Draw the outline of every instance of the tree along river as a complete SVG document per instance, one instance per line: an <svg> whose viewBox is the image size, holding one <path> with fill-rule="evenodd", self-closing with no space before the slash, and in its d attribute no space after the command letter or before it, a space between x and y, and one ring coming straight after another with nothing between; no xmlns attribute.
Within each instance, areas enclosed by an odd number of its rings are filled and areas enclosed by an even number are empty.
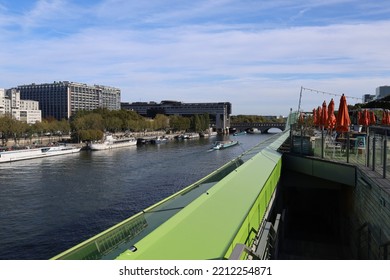
<svg viewBox="0 0 390 280"><path fill-rule="evenodd" d="M103 151L82 151L76 154L0 164L0 259L14 259L19 260L48 259L69 248L91 237L193 183L272 135L267 134L247 135L228 137L238 140L240 144L224 150L209 151L213 141L221 140L221 136L188 140L172 140L165 144L156 145L150 144Z"/></svg>

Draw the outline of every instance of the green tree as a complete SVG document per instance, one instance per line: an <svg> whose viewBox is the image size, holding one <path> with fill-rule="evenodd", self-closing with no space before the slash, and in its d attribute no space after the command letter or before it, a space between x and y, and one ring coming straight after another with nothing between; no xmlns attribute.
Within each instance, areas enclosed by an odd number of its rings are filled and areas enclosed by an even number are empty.
<svg viewBox="0 0 390 280"><path fill-rule="evenodd" d="M109 131L115 133L121 130L123 126L122 123L123 123L121 119L120 118L115 116L110 116L112 117L106 117L103 122L104 123L104 127L106 131Z"/></svg>
<svg viewBox="0 0 390 280"><path fill-rule="evenodd" d="M180 116L175 115L171 116L169 118L170 127L175 131L184 131L189 129L190 127L190 120L191 119Z"/></svg>
<svg viewBox="0 0 390 280"><path fill-rule="evenodd" d="M7 114L5 115L0 117L0 130L2 142L2 145L5 145L8 141L9 138L12 137L12 132L11 127L12 117Z"/></svg>

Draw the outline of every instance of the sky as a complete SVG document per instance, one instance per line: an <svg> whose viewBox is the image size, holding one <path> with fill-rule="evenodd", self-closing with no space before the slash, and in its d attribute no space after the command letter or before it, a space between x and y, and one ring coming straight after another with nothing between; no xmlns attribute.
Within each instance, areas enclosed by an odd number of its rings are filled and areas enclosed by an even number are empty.
<svg viewBox="0 0 390 280"><path fill-rule="evenodd" d="M390 84L390 0L367 1L351 0L152 0L145 1L137 0L0 0L0 88L9 88L32 83L51 83L55 81L68 81L109 86L121 88L121 102L141 102L174 100L186 103L217 102L232 102L232 115L287 115L290 109L309 111L334 98L337 110L340 94L346 94L348 104L361 103L361 97L365 94L374 94L377 87Z"/></svg>

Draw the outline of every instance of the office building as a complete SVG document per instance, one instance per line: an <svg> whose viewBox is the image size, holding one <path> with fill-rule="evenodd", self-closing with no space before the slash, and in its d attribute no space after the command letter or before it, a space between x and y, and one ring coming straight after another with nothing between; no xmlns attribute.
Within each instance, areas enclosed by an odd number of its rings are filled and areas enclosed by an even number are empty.
<svg viewBox="0 0 390 280"><path fill-rule="evenodd" d="M376 88L376 98L375 98L376 100L384 98L388 96L389 94L390 96L390 86L380 86Z"/></svg>
<svg viewBox="0 0 390 280"><path fill-rule="evenodd" d="M105 108L111 110L120 110L120 99L121 91L117 88L99 85L88 85L80 83L65 81L51 83L23 85L16 87L20 90L21 98L39 101L40 111L41 109L43 118L53 117L59 120L64 119L68 119L78 111L81 110L91 110L99 108Z"/></svg>
<svg viewBox="0 0 390 280"><path fill-rule="evenodd" d="M171 115L189 116L205 114L205 113L209 114L211 124L221 131L228 129L230 125L231 103L227 102L209 103L184 103L176 101L161 101L161 103L149 102L121 103L121 108L123 109L132 110L143 116L153 118L158 114Z"/></svg>
<svg viewBox="0 0 390 280"><path fill-rule="evenodd" d="M22 100L20 97L20 92L15 89L10 89L6 90L4 89L0 89L0 116L7 114L11 116L15 119L21 121L31 124L41 121L41 112L39 109L39 104L37 101L27 100Z"/></svg>
<svg viewBox="0 0 390 280"><path fill-rule="evenodd" d="M363 103L367 103L373 101L374 101L376 96L374 95L369 94L365 94L365 96L364 94L362 98L363 102Z"/></svg>

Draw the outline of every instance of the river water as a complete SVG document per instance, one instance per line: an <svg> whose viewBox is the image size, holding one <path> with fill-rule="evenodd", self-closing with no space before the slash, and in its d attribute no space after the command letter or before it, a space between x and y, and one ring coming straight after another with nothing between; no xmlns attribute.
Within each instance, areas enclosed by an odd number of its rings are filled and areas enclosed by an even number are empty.
<svg viewBox="0 0 390 280"><path fill-rule="evenodd" d="M273 134L230 136L230 139L237 139L240 144L225 150L208 151L214 140L221 140L221 136L188 140L173 140L165 144L155 145L150 144L106 151L82 151L77 154L0 164L0 259L28 260L37 259L48 259L127 218L196 181L266 139Z"/></svg>

